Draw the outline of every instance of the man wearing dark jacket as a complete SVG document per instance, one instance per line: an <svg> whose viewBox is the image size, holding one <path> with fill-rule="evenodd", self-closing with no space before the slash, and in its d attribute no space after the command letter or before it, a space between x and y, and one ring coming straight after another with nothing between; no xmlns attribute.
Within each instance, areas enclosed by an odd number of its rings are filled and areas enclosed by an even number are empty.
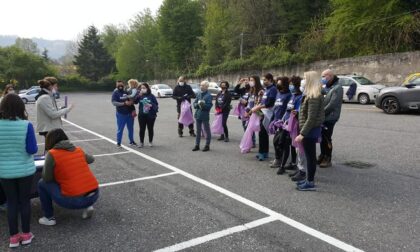
<svg viewBox="0 0 420 252"><path fill-rule="evenodd" d="M338 82L338 78L329 68L322 73L322 82L325 86L325 91L326 93L324 102L325 120L323 124L322 133L322 140L320 145L321 149L321 154L318 160L320 167L325 168L331 166L332 148L333 150L332 141L333 130L336 123L340 117L342 104L343 94L343 90L342 86Z"/></svg>
<svg viewBox="0 0 420 252"><path fill-rule="evenodd" d="M192 98L195 98L195 94L191 87L187 84L186 84L184 76L180 76L178 80L178 82L174 90L173 95L173 99L176 99L177 103L177 106L178 120L180 115L181 109L181 105L182 101L187 100L190 104ZM183 131L184 125L180 123L178 123L178 133L179 137L183 137ZM193 123L188 126L190 135L191 136L195 137L196 136L194 132L194 125Z"/></svg>

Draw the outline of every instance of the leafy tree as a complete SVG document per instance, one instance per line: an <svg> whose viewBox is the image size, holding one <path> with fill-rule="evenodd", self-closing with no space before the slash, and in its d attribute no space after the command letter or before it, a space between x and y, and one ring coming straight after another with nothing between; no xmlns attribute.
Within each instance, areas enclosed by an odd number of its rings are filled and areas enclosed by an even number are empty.
<svg viewBox="0 0 420 252"><path fill-rule="evenodd" d="M56 71L54 67L44 60L40 55L36 55L30 52L25 51L15 46L0 48L0 81L5 83L15 79L20 87L28 87L35 84L37 80L41 79L48 75L55 75Z"/></svg>
<svg viewBox="0 0 420 252"><path fill-rule="evenodd" d="M145 80L156 79L157 73L161 71L159 64L158 43L160 38L156 20L152 15L150 10L146 9L145 11L138 14L133 20L128 33L123 39L121 45L116 54L117 67L121 78L136 78L140 80Z"/></svg>
<svg viewBox="0 0 420 252"><path fill-rule="evenodd" d="M347 57L356 55L377 54L411 50L420 48L415 38L418 37L418 32L420 28L420 18L417 12L411 12L416 4L414 1L389 0L366 0L362 1L342 0L331 0L332 8L332 13L326 19L327 23L325 37L325 41L331 44L333 52L336 57Z"/></svg>
<svg viewBox="0 0 420 252"><path fill-rule="evenodd" d="M42 58L43 56L44 60L48 62L50 59L48 55L48 51L45 47L42 53Z"/></svg>
<svg viewBox="0 0 420 252"><path fill-rule="evenodd" d="M110 55L115 58L115 56L119 48L120 48L124 37L127 33L127 29L124 27L120 27L110 24L112 25L108 25L104 26L103 31L100 36L103 44L109 54Z"/></svg>
<svg viewBox="0 0 420 252"><path fill-rule="evenodd" d="M24 51L35 54L39 54L39 50L36 43L34 42L30 39L24 38L20 38L18 37L15 41L15 46L23 50Z"/></svg>
<svg viewBox="0 0 420 252"><path fill-rule="evenodd" d="M161 39L159 40L161 53L167 60L167 65L173 69L184 70L187 66L186 58L190 56L192 52L197 45L198 38L202 36L203 30L202 6L201 6L200 2L191 0L165 0L159 10L158 25Z"/></svg>
<svg viewBox="0 0 420 252"><path fill-rule="evenodd" d="M77 70L80 75L87 78L91 80L97 81L101 78L110 74L113 68L114 62L102 43L98 34L98 30L94 26L90 26L85 33L82 39L78 44L78 53L75 57L74 63L77 67Z"/></svg>

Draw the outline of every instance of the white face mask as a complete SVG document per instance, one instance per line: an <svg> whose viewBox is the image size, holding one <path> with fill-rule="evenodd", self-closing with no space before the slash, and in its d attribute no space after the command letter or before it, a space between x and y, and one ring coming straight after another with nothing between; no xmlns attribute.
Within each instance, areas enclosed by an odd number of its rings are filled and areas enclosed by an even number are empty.
<svg viewBox="0 0 420 252"><path fill-rule="evenodd" d="M141 93L143 94L147 94L147 89L141 89Z"/></svg>
<svg viewBox="0 0 420 252"><path fill-rule="evenodd" d="M183 82L179 82L179 85L182 86L186 83Z"/></svg>
<svg viewBox="0 0 420 252"><path fill-rule="evenodd" d="M250 81L249 83L250 87L254 87L255 86L255 82L254 81Z"/></svg>

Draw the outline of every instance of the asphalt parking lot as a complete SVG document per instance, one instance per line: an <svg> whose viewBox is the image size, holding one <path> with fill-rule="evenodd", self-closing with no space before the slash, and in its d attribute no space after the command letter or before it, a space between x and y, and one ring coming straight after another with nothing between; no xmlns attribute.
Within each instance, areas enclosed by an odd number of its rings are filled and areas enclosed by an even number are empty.
<svg viewBox="0 0 420 252"><path fill-rule="evenodd" d="M370 105L344 104L341 118L336 126L333 138L334 147L333 168L318 169L316 179L318 190L314 192L299 192L287 176L278 176L268 163L255 161L255 153L240 154L239 145L243 132L239 120L232 116L228 122L232 142L226 143L217 142L214 135L210 153L192 152L194 141L192 137L179 138L177 134L175 101L171 99L159 99L160 109L155 127L154 147L117 149L115 145L115 113L108 93L68 93L70 103L77 105L64 123L64 128L70 138L87 152L96 156L96 161L91 166L101 185L100 198L95 205L96 212L91 220L81 220L81 212L55 208L57 226L48 227L37 224L38 218L42 216L39 199L32 200L32 231L36 237L31 245L14 250L45 251L175 251L182 249L191 251L420 251L420 139L420 114L387 115ZM8 251L8 231L5 213L0 211L0 251ZM27 104L30 119L34 121L34 104ZM129 144L125 131L123 144ZM135 131L137 136L138 125L136 121ZM274 150L270 145L271 158Z"/></svg>

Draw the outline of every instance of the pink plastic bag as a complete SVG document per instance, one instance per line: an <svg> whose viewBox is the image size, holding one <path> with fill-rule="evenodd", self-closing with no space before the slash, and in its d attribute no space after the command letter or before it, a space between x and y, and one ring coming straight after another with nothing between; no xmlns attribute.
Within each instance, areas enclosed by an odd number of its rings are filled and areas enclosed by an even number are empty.
<svg viewBox="0 0 420 252"><path fill-rule="evenodd" d="M222 122L223 120L223 115L221 114L217 114L216 113L215 118L211 126L211 133L214 134L224 134L224 130Z"/></svg>
<svg viewBox="0 0 420 252"><path fill-rule="evenodd" d="M191 105L188 101L184 101L181 103L181 107L180 116L178 122L184 125L184 126L188 126L192 124L194 121L194 120L191 109Z"/></svg>
<svg viewBox="0 0 420 252"><path fill-rule="evenodd" d="M238 103L233 112L233 115L240 116L241 116L241 107L242 107L240 103Z"/></svg>
<svg viewBox="0 0 420 252"><path fill-rule="evenodd" d="M247 128L244 134L240 144L241 153L248 153L251 149L253 144L252 137L255 132L259 132L260 130L260 116L259 116L255 113L253 113L250 118L248 124Z"/></svg>
<svg viewBox="0 0 420 252"><path fill-rule="evenodd" d="M296 138L299 134L299 126L298 121L296 117L292 112L289 118L287 128L284 130L287 130L290 134L290 135L292 142L292 146L293 146L300 152L298 153L304 154L303 144L295 141Z"/></svg>

